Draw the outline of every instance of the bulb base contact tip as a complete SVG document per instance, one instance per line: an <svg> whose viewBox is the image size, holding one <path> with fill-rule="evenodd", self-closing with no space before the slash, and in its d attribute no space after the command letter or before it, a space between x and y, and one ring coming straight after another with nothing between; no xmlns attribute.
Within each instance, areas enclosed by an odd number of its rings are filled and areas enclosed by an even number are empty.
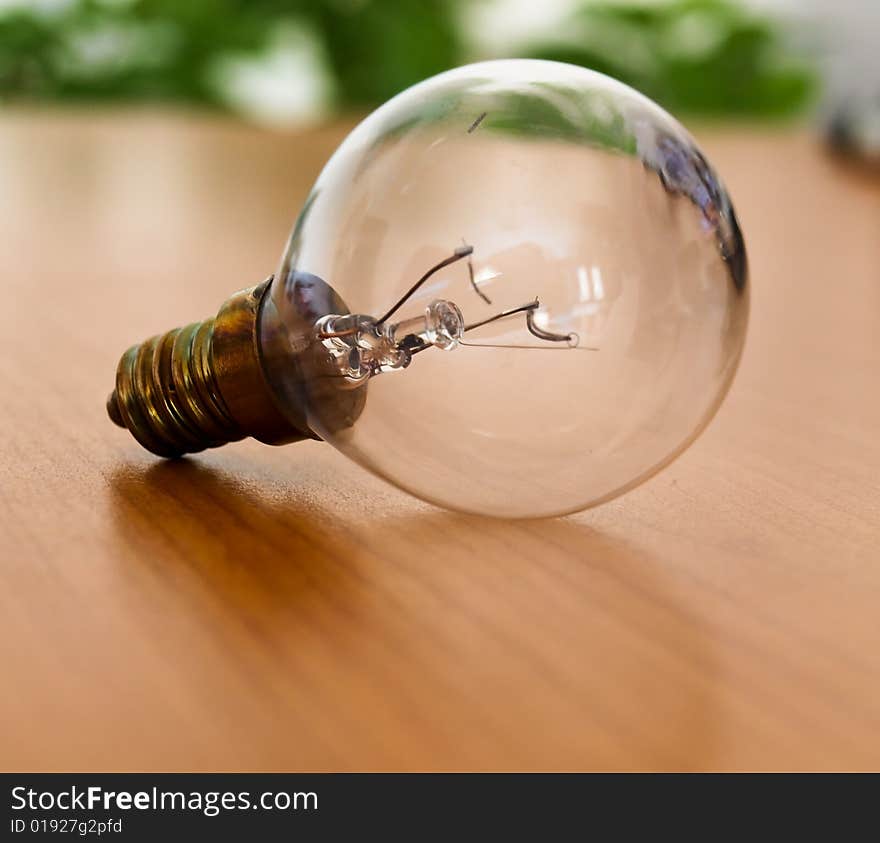
<svg viewBox="0 0 880 843"><path fill-rule="evenodd" d="M263 299L269 286L269 281L233 295L221 308L216 317L153 337L127 350L117 366L116 385L107 402L107 413L115 425L126 428L143 447L159 456L173 458L215 447L251 436L268 444L283 444L311 437L295 427L277 406L264 375L259 345L259 317Z"/></svg>

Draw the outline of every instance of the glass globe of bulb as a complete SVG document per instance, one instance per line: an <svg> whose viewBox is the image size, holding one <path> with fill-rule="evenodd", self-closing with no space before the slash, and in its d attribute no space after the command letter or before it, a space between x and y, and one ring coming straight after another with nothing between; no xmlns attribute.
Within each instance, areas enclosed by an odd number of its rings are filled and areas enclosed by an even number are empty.
<svg viewBox="0 0 880 843"><path fill-rule="evenodd" d="M403 92L363 120L326 164L300 214L266 300L260 328L270 383L292 419L370 470L420 498L453 509L505 517L549 516L577 511L611 499L653 475L689 445L713 416L730 385L743 345L749 309L744 243L727 193L687 132L661 108L625 85L589 70L555 62L516 60L479 63L441 74Z"/></svg>

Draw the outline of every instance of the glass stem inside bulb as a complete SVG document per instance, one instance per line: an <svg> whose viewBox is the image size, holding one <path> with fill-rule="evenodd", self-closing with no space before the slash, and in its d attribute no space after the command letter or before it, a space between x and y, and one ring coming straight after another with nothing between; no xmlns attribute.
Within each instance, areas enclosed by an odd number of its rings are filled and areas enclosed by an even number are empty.
<svg viewBox="0 0 880 843"><path fill-rule="evenodd" d="M452 301L436 300L429 304L422 315L383 325L366 315L328 315L316 324L316 336L327 350L332 361L346 379L357 382L372 375L407 368L414 354L431 346L449 351L457 346L465 329L464 319L458 307Z"/></svg>
<svg viewBox="0 0 880 843"><path fill-rule="evenodd" d="M384 372L404 369L410 364L413 355L432 347L450 351L459 346L465 333L518 314L524 314L527 331L534 337L558 347L576 348L579 343L578 335L572 332L563 334L549 331L537 325L535 316L541 305L538 299L519 306L506 309L478 321L466 323L459 307L451 300L437 299L431 302L420 315L393 322L388 321L436 271L472 254L473 247L465 245L426 272L380 319L361 314L327 315L315 323L315 336L327 351L331 364L349 384L358 385L371 376ZM471 346L525 348L535 347L520 345L501 345L464 343ZM484 302L492 303L473 282L473 270L469 263L471 283Z"/></svg>

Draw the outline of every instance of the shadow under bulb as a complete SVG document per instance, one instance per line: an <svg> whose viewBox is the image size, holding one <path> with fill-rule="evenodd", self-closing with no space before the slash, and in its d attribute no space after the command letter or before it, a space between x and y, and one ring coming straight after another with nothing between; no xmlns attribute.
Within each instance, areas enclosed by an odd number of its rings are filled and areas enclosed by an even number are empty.
<svg viewBox="0 0 880 843"><path fill-rule="evenodd" d="M309 438L324 439L363 466L422 499L453 509L504 517L537 517L569 513L609 500L650 477L688 446L711 419L728 389L742 351L748 316L747 265L742 236L727 192L685 129L657 105L619 82L582 68L554 62L509 59L465 66L424 81L384 104L353 131L326 164L303 208L273 278L228 300L215 318L150 339L123 355L108 406L110 417L154 453L171 458L249 436L274 445Z"/></svg>

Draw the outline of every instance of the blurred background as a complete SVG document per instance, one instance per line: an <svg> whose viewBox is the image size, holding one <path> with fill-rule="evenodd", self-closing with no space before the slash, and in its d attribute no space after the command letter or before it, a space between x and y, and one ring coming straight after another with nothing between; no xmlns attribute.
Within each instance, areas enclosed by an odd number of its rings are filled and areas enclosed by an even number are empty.
<svg viewBox="0 0 880 843"><path fill-rule="evenodd" d="M460 63L493 57L526 56L560 59L597 69L627 82L678 114L756 118L787 118L823 108L834 114L844 102L871 100L878 91L880 5L874 0L569 0L167 0L0 0L0 97L5 102L83 103L158 102L232 112L252 121L285 126L315 122L341 110L365 111L419 80Z"/></svg>

